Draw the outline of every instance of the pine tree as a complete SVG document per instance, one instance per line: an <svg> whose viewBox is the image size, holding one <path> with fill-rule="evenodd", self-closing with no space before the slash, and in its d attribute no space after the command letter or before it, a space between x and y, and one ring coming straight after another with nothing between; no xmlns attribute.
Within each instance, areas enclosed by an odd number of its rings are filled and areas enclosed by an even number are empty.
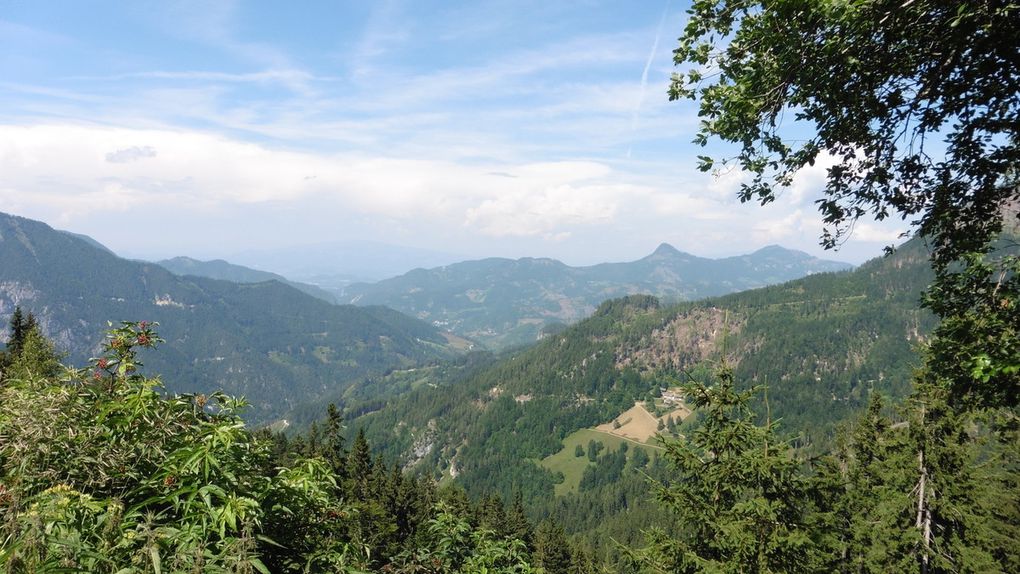
<svg viewBox="0 0 1020 574"><path fill-rule="evenodd" d="M313 421L306 436L306 451L303 453L308 457L314 457L321 456L323 453L319 428L318 423Z"/></svg>
<svg viewBox="0 0 1020 574"><path fill-rule="evenodd" d="M39 332L38 326L32 322L23 335L16 354L12 356L11 363L6 372L10 378L24 378L51 379L57 376L61 370L60 359L51 342Z"/></svg>
<svg viewBox="0 0 1020 574"><path fill-rule="evenodd" d="M541 523L535 532L535 546L533 563L537 567L542 567L547 574L569 574L571 563L571 552L563 527L550 518Z"/></svg>
<svg viewBox="0 0 1020 574"><path fill-rule="evenodd" d="M346 464L346 453L344 449L345 443L342 433L343 427L342 420L342 416L334 403L329 403L327 410L327 418L323 449L323 456L337 475L342 479Z"/></svg>
<svg viewBox="0 0 1020 574"><path fill-rule="evenodd" d="M982 464L990 445L979 445L969 429L979 430L975 425L983 414L954 408L948 403L952 393L945 382L928 372L921 372L910 402L909 423L903 438L903 458L913 459L900 471L910 477L914 541L910 553L922 574L961 571L982 572L1003 571L1002 559L1009 554L1016 558L1015 540L1020 536L1020 524L999 521L989 510L998 505L1016 505L1020 500L1016 491L998 491L987 487L1003 474L1016 474L1015 466ZM1014 542L1003 548L996 543L997 534L1011 533Z"/></svg>
<svg viewBox="0 0 1020 574"><path fill-rule="evenodd" d="M366 438L363 427L358 432L352 446L351 452L347 458L347 474L350 479L358 483L363 483L367 482L372 470L373 465L371 451Z"/></svg>
<svg viewBox="0 0 1020 574"><path fill-rule="evenodd" d="M600 571L597 566L595 558L590 547L580 544L575 544L570 546L570 563L569 574L598 574Z"/></svg>
<svg viewBox="0 0 1020 574"><path fill-rule="evenodd" d="M747 404L755 391L735 392L732 371L722 367L715 387L697 383L686 386L686 392L702 415L701 424L686 441L664 441L667 456L675 471L676 477L659 489L658 497L676 516L679 536L675 538L660 530L651 532L650 546L635 555L638 563L667 572L813 572L820 558L810 531L806 528L804 511L809 501L807 484L801 475L800 464L793 456L787 444L777 439L774 422L758 426Z"/></svg>
<svg viewBox="0 0 1020 574"><path fill-rule="evenodd" d="M510 538L520 540L525 543L528 550L533 549L533 529L531 523L528 519L523 504L523 497L521 491L517 490L514 494L510 509L507 515L507 530L506 535Z"/></svg>
<svg viewBox="0 0 1020 574"><path fill-rule="evenodd" d="M834 462L825 466L815 480L826 483L833 502L821 506L835 539L828 544L833 557L832 570L844 572L914 571L923 573L962 572L1011 572L1020 564L1020 555L1014 542L1020 535L1018 479L1016 436L995 428L994 418L987 413L959 412L947 406L948 391L921 373L915 393L903 408L904 422L894 424L882 414L882 402L874 395L865 414L859 419L848 439L838 447Z"/></svg>
<svg viewBox="0 0 1020 574"><path fill-rule="evenodd" d="M26 337L29 325L24 316L20 306L16 306L10 322L9 330L10 334L6 345L7 351L12 359L19 353Z"/></svg>
<svg viewBox="0 0 1020 574"><path fill-rule="evenodd" d="M648 465L649 461L650 460L646 451L641 447L635 447L631 459L631 466L636 469L641 469Z"/></svg>
<svg viewBox="0 0 1020 574"><path fill-rule="evenodd" d="M478 510L479 524L482 527L494 531L500 537L506 537L508 529L507 517L503 502L498 494L492 493L482 499Z"/></svg>

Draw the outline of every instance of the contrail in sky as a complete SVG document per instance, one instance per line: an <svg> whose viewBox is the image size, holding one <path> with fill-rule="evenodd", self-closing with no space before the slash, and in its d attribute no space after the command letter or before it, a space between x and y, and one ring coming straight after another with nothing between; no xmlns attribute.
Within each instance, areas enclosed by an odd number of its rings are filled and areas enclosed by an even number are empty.
<svg viewBox="0 0 1020 574"><path fill-rule="evenodd" d="M671 0L668 0L657 28L653 43L645 63L641 77L641 86L640 95L636 106L632 113L630 131L632 135L636 128L636 123L645 99L645 95L648 81L648 74L659 44L663 29L671 4ZM631 148L628 146L627 158L631 158Z"/></svg>

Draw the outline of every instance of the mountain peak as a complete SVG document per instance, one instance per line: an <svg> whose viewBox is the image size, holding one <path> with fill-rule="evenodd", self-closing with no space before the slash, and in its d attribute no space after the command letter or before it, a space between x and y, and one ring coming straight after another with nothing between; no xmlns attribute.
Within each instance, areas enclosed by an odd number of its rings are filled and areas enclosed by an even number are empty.
<svg viewBox="0 0 1020 574"><path fill-rule="evenodd" d="M658 256L675 255L681 252L675 248L671 245L667 243L663 242L658 246L652 254L654 256Z"/></svg>
<svg viewBox="0 0 1020 574"><path fill-rule="evenodd" d="M800 254L804 252L787 248L777 244L770 244L755 251L753 254Z"/></svg>

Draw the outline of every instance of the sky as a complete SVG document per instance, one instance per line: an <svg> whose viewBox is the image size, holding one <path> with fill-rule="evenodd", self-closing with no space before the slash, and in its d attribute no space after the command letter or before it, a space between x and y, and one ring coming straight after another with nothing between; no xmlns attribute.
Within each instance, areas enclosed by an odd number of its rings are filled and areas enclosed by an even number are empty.
<svg viewBox="0 0 1020 574"><path fill-rule="evenodd" d="M530 0L321 2L104 2L0 0L0 209L93 237L124 256L154 258L182 255L209 259L259 249L362 239L453 253L466 258L548 256L576 265L639 259L663 242L698 255L714 257L746 253L772 243L855 264L877 255L907 227L901 222L861 222L839 252L825 252L817 245L823 227L815 206L827 166L824 160L800 174L772 205L740 204L735 195L744 175L733 171L708 175L697 171L695 156L706 152L691 143L698 123L694 102L669 102L665 93L673 67L671 54L686 19L685 1L534 1Z"/></svg>

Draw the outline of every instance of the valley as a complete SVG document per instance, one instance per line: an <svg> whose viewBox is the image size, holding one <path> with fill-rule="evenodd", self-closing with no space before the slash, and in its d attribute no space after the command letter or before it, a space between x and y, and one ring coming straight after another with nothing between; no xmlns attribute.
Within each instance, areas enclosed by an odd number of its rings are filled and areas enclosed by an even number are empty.
<svg viewBox="0 0 1020 574"><path fill-rule="evenodd" d="M911 239L890 256L869 261L855 269L816 274L780 284L688 302L665 303L650 295L631 295L601 302L590 316L549 331L532 345L494 352L473 341L386 308L331 304L292 286L279 277L220 262L204 263L181 259L168 265L184 275L173 275L154 265L123 260L89 241L54 231L42 223L6 216L0 222L0 252L6 260L0 309L29 308L43 333L55 333L54 342L73 341L71 360L89 350L85 328L93 326L96 313L133 312L157 319L166 342L142 354L147 370L172 373L167 392L211 393L215 389L237 390L256 399L244 415L250 425L270 424L267 431L286 453L318 448L326 403L345 424L342 441L371 444L380 469L388 465L486 506L513 499L533 520L555 521L597 561L621 566L612 540L633 546L641 542L640 525L669 525L669 519L652 502L656 483L668 480L674 449L702 431L705 422L688 385L714 381L725 368L743 393L757 387L750 404L758 416L780 424L781 438L804 457L829 452L841 439L843 426L878 396L897 401L907 397L918 359L916 352L938 323L918 305L922 291L931 278L927 243ZM73 278L57 284L45 273L70 266L91 266L107 274L102 287L75 291ZM205 333L233 332L235 351L206 358L193 344L192 328ZM252 360L261 357L260 377L252 377ZM275 343L252 355L260 340ZM64 290L44 290L34 286L58 284ZM201 309L202 324L191 323Z"/></svg>
<svg viewBox="0 0 1020 574"><path fill-rule="evenodd" d="M159 322L166 345L158 352L142 354L147 372L173 374L167 378L168 391L210 393L220 390L246 397L251 404L247 417L252 423L269 422L295 406L392 370L428 364L459 354L467 343L442 334L432 326L383 307L357 307L330 304L276 280L245 283L173 274L158 265L122 259L90 242L54 230L43 223L8 215L0 215L0 317L9 318L17 306L36 315L43 333L53 340L66 362L80 364L95 355L109 321L142 320Z"/></svg>
<svg viewBox="0 0 1020 574"><path fill-rule="evenodd" d="M550 328L575 322L588 316L605 300L636 294L651 294L665 301L694 300L779 283L811 274L847 270L850 264L818 259L801 252L770 246L747 255L718 259L708 259L681 252L663 243L651 254L634 262L606 263L585 267L571 267L553 259L533 258L467 261L430 269L416 269L399 276L372 283L354 283L340 291L338 300L359 305L385 305L476 341L496 350L535 343Z"/></svg>
<svg viewBox="0 0 1020 574"><path fill-rule="evenodd" d="M0 574L1011 574L1020 570L1020 2L1001 0L451 2L4 2L0 16Z"/></svg>

